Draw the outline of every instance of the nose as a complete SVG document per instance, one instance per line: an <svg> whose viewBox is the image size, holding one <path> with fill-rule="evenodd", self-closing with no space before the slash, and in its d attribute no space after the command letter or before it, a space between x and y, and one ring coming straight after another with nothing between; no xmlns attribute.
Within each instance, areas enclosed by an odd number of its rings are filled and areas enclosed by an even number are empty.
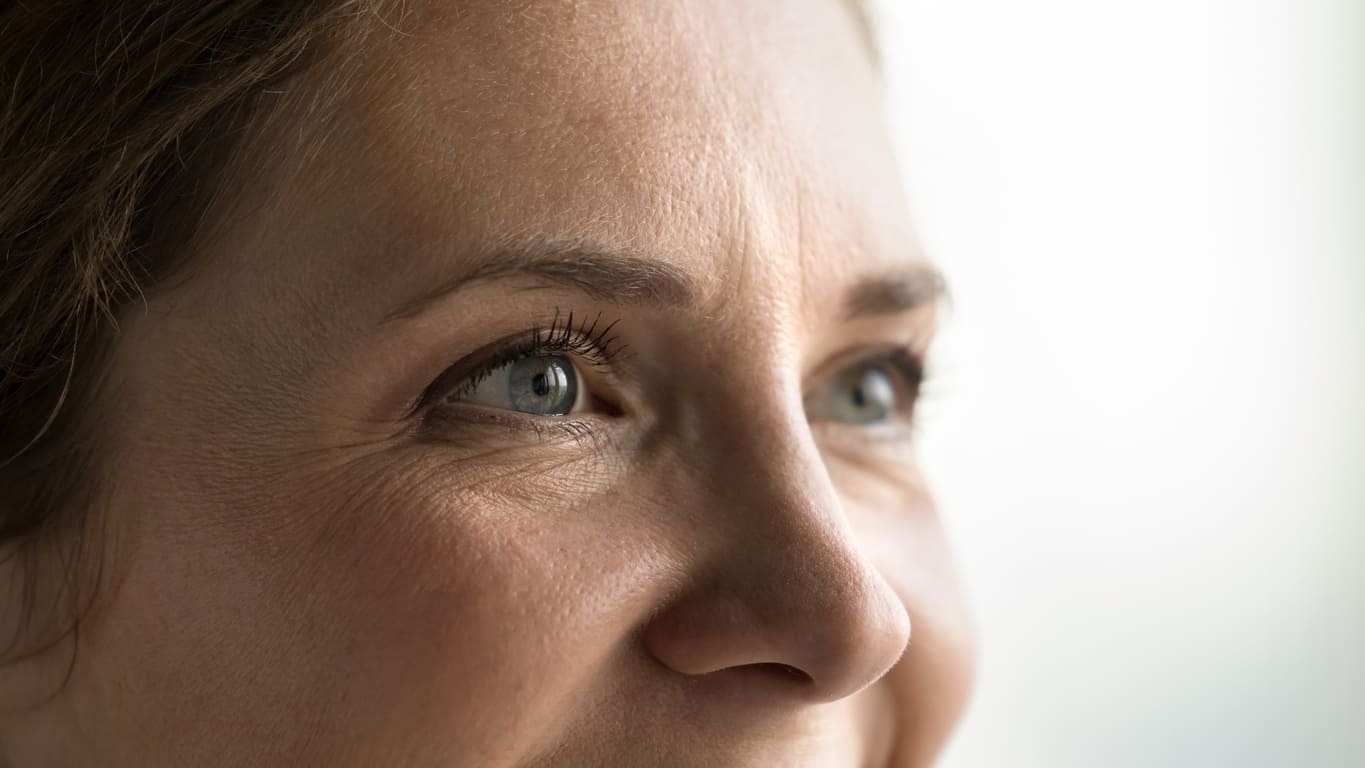
<svg viewBox="0 0 1365 768"><path fill-rule="evenodd" d="M859 548L800 406L777 427L729 431L722 450L704 451L717 460L691 464L703 469L690 483L701 490L686 497L690 508L676 511L695 519L699 554L689 566L687 583L653 617L644 630L644 642L653 657L678 673L774 701L774 697L807 702L828 702L848 696L875 682L897 662L909 642L910 622L905 606Z"/></svg>

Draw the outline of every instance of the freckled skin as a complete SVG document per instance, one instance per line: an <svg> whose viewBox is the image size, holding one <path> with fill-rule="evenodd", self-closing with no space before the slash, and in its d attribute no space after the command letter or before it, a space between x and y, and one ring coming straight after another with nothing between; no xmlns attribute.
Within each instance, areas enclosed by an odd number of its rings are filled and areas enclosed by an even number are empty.
<svg viewBox="0 0 1365 768"><path fill-rule="evenodd" d="M809 421L802 398L848 350L896 341L923 352L933 328L933 307L844 322L839 303L855 277L914 264L918 256L878 113L878 79L851 15L832 0L421 2L374 26L346 79L304 72L285 89L295 96L327 88L328 110L277 114L230 179L232 212L197 245L192 268L124 314L111 358L106 575L66 687L39 706L0 713L0 745L9 766L232 766L928 765L943 744L966 698L971 662L968 624L939 520L905 442L874 442L850 425ZM411 419L403 408L462 355L570 311L612 319L628 354L585 375L585 385L620 407L582 433L532 432L501 419ZM700 288L695 306L620 305L531 278L480 282L397 323L383 319L481 248L531 240L602 243L677 267Z"/></svg>

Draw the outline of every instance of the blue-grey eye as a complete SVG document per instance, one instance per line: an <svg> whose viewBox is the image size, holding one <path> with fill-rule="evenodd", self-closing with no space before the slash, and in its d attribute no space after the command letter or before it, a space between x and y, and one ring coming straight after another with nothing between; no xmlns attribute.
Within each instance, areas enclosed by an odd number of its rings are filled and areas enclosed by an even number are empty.
<svg viewBox="0 0 1365 768"><path fill-rule="evenodd" d="M812 402L807 405L811 419L836 421L856 425L867 425L888 421L897 411L897 391L895 379L884 367L869 363L863 363L846 369L837 374L815 394Z"/></svg>
<svg viewBox="0 0 1365 768"><path fill-rule="evenodd" d="M508 362L490 371L470 390L460 397L459 401L537 415L565 415L574 411L579 404L581 389L577 371L567 357L559 355L528 355Z"/></svg>

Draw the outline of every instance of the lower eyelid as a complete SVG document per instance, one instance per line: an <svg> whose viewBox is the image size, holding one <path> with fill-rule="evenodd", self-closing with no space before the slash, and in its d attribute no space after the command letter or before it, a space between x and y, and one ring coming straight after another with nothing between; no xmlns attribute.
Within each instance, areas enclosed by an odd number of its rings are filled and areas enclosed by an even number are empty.
<svg viewBox="0 0 1365 768"><path fill-rule="evenodd" d="M855 460L864 455L870 450L884 449L894 451L909 450L915 443L916 426L908 421L901 420L871 425L855 425L832 421L812 422L812 431L816 437L817 443L825 446L836 454L847 453L850 460Z"/></svg>
<svg viewBox="0 0 1365 768"><path fill-rule="evenodd" d="M430 443L461 447L482 453L492 450L496 451L570 444L576 447L600 445L611 435L608 425L597 419L571 416L541 417L474 406L457 406L434 409L423 423L422 438Z"/></svg>

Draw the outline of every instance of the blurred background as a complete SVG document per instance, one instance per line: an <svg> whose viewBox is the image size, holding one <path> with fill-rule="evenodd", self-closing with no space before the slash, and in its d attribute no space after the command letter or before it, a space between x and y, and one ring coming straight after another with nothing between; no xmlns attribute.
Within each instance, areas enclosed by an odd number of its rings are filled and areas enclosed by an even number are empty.
<svg viewBox="0 0 1365 768"><path fill-rule="evenodd" d="M923 410L922 453L956 543L979 623L982 657L975 697L943 766L1365 766L1365 52L1365 2L1349 0L896 0L878 8L892 92L891 107L913 211L926 247L949 275L954 296Z"/></svg>

